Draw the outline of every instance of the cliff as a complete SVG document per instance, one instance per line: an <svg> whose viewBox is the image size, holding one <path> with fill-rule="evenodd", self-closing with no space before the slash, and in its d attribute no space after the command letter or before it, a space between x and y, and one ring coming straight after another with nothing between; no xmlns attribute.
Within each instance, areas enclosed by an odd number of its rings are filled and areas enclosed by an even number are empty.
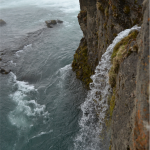
<svg viewBox="0 0 150 150"><path fill-rule="evenodd" d="M88 85L89 81L88 79L90 75L94 73L95 68L100 60L102 55L106 50L106 48L110 45L112 41L118 33L127 28L129 28L135 25L136 24L141 24L142 18L142 0L116 0L97 0L99 1L93 0L80 0L80 4L81 10L78 16L79 23L82 31L83 31L84 39L86 40L82 40L79 47L77 52L78 56L78 58L76 55L73 64L73 68L77 73L77 77L83 81L84 83ZM88 70L90 70L90 72L84 73L84 66L82 66L83 62L81 61L79 51L80 47L85 43L87 43L87 51L88 59L87 57Z"/></svg>
<svg viewBox="0 0 150 150"><path fill-rule="evenodd" d="M140 32L134 31L126 38L122 40L119 44L117 44L112 55L112 67L109 74L110 80L110 84L113 90L112 97L110 101L108 101L110 107L108 111L109 115L109 118L111 118L111 133L110 150L148 150L148 142L149 140L148 131L146 127L149 121L149 20L149 1L147 0L80 0L80 6L81 10L78 16L79 23L82 31L83 31L83 37L77 50L74 56L74 59L72 65L73 69L76 73L77 78L81 79L86 87L88 87L91 81L90 76L93 74L96 67L101 59L102 53L103 55L107 48L112 42L118 33L122 31L135 25L141 26Z"/></svg>

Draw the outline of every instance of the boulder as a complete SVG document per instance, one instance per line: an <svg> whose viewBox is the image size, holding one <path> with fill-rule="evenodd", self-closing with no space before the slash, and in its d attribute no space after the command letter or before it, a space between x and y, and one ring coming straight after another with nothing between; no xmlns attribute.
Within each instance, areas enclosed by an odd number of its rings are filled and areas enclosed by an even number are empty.
<svg viewBox="0 0 150 150"><path fill-rule="evenodd" d="M11 70L7 71L5 69L1 68L0 69L0 73L3 74L8 74L12 71Z"/></svg>
<svg viewBox="0 0 150 150"><path fill-rule="evenodd" d="M49 20L45 21L45 22L48 28L52 28L51 24L52 25L56 25L57 23L57 21L55 20Z"/></svg>
<svg viewBox="0 0 150 150"><path fill-rule="evenodd" d="M0 19L0 26L2 26L6 25L6 22L4 20Z"/></svg>
<svg viewBox="0 0 150 150"><path fill-rule="evenodd" d="M49 20L45 21L45 22L48 28L52 28L52 26L57 24L58 23L63 23L63 21L59 20Z"/></svg>

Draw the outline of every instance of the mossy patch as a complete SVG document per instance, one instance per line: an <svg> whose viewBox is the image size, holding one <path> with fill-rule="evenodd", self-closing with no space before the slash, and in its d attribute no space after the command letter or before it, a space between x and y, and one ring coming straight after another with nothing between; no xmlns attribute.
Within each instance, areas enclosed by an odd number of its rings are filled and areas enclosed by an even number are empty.
<svg viewBox="0 0 150 150"><path fill-rule="evenodd" d="M106 110L105 123L108 129L111 127L111 123L113 111L115 106L115 101L116 89L114 86L113 91L113 92L108 98L108 102L107 102L109 107L108 108L107 112Z"/></svg>
<svg viewBox="0 0 150 150"><path fill-rule="evenodd" d="M78 17L82 17L83 18L87 16L87 11L85 10L84 10L80 11L80 13L78 15Z"/></svg>
<svg viewBox="0 0 150 150"><path fill-rule="evenodd" d="M125 6L123 10L125 14L129 14L130 12L130 7L129 6Z"/></svg>
<svg viewBox="0 0 150 150"><path fill-rule="evenodd" d="M114 48L111 58L112 64L112 66L109 72L109 82L113 90L112 94L108 98L108 105L109 107L106 113L105 122L106 126L110 129L112 117L114 108L115 108L115 103L116 87L116 79L119 69L121 63L124 59L130 55L132 51L137 51L138 49L137 45L133 45L132 48L126 48L129 47L131 41L135 41L137 36L139 32L136 30L132 31L131 31L128 36L124 38L119 42L118 42Z"/></svg>
<svg viewBox="0 0 150 150"><path fill-rule="evenodd" d="M117 9L115 5L112 5L112 11L115 11Z"/></svg>
<svg viewBox="0 0 150 150"><path fill-rule="evenodd" d="M103 27L106 31L107 29L107 23L106 22L103 24Z"/></svg>
<svg viewBox="0 0 150 150"><path fill-rule="evenodd" d="M132 51L138 50L136 49L138 49L136 44L134 47L132 48L136 50L131 50L132 49L127 50L127 46L130 41L135 40L139 32L137 30L133 30L135 31L130 32L128 36L124 38L119 42L118 42L114 48L111 58L112 64L112 66L109 72L109 82L112 88L115 87L116 83L116 77L118 73L119 68L122 61L132 53Z"/></svg>
<svg viewBox="0 0 150 150"><path fill-rule="evenodd" d="M87 43L85 39L83 38L81 41L82 45L81 43L75 54L74 55L73 64L72 62L72 67L73 71L77 72L76 73L76 77L81 80L84 84L86 88L89 88L89 85L92 81L93 80L89 77L94 74L94 73L91 68L89 64L88 63L88 55L87 51L88 53Z"/></svg>
<svg viewBox="0 0 150 150"><path fill-rule="evenodd" d="M116 88L113 88L113 94L110 101L110 103L109 107L110 105L109 109L110 117L112 117L113 112L115 105L115 100Z"/></svg>
<svg viewBox="0 0 150 150"><path fill-rule="evenodd" d="M109 150L111 150L111 144L109 147Z"/></svg>
<svg viewBox="0 0 150 150"><path fill-rule="evenodd" d="M105 10L105 16L108 17L109 16L108 7L106 7Z"/></svg>
<svg viewBox="0 0 150 150"><path fill-rule="evenodd" d="M80 11L80 13L78 15L78 19L81 21L87 26L87 11L85 10L84 10Z"/></svg>
<svg viewBox="0 0 150 150"><path fill-rule="evenodd" d="M97 10L99 10L103 12L104 12L104 8L102 4L103 3L97 2L96 7L97 5Z"/></svg>

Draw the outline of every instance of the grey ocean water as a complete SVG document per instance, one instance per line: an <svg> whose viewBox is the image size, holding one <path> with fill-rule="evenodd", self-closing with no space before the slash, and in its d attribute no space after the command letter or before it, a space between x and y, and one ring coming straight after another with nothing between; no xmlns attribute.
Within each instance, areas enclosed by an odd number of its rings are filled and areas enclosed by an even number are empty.
<svg viewBox="0 0 150 150"><path fill-rule="evenodd" d="M84 101L86 94L86 90L83 89L81 82L76 79L74 74L71 69L71 63L73 59L73 55L79 44L82 34L77 19L77 15L79 11L79 2L75 0L74 1L64 0L16 0L0 0L0 17L7 22L7 25L0 28L0 54L3 60L0 63L13 71L8 75L4 75L0 74L0 150L69 150L74 149L74 142L73 140L79 130L78 122L82 114L81 110L79 106ZM51 19L59 19L64 21L63 24L57 25L51 29L47 28L44 21Z"/></svg>

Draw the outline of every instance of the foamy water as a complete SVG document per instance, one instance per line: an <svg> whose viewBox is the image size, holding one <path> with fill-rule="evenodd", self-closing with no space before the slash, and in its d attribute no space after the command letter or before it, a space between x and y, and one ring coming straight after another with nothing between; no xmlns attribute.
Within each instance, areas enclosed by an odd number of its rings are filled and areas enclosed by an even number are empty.
<svg viewBox="0 0 150 150"><path fill-rule="evenodd" d="M33 124L34 124L39 120L37 119L42 117L43 123L44 123L49 116L49 114L46 110L45 112L45 105L41 105L36 102L36 100L32 100L29 96L30 93L31 95L31 91L34 95L35 94L38 92L34 87L33 85L29 85L29 83L27 82L22 81L18 81L15 74L11 72L9 81L12 85L13 82L13 87L15 91L14 92L13 94L10 94L10 97L16 105L15 109L9 113L9 119L11 123L11 124L15 126L21 130L22 130L25 128L29 128L33 126Z"/></svg>
<svg viewBox="0 0 150 150"><path fill-rule="evenodd" d="M34 6L41 7L45 7L49 8L47 7L59 8L59 10L61 10L65 12L69 12L67 13L77 11L79 10L79 1L62 0L54 0L56 1L50 0L25 0L27 1L23 0L0 0L1 5L0 8L18 7L23 6Z"/></svg>
<svg viewBox="0 0 150 150"><path fill-rule="evenodd" d="M93 81L90 85L90 89L91 89L88 93L87 97L85 101L81 106L82 111L83 115L79 123L79 124L81 128L79 132L79 133L75 139L75 150L100 150L102 147L102 142L100 138L100 135L103 129L104 120L105 116L105 113L108 108L107 100L110 95L112 90L109 84L109 78L108 74L111 67L111 55L116 44L129 34L130 31L135 30L135 29L139 31L140 27L134 26L133 28L129 29L127 29L118 34L116 38L114 39L112 44L108 47L106 51L102 56L101 60L96 68L95 73L91 78Z"/></svg>

